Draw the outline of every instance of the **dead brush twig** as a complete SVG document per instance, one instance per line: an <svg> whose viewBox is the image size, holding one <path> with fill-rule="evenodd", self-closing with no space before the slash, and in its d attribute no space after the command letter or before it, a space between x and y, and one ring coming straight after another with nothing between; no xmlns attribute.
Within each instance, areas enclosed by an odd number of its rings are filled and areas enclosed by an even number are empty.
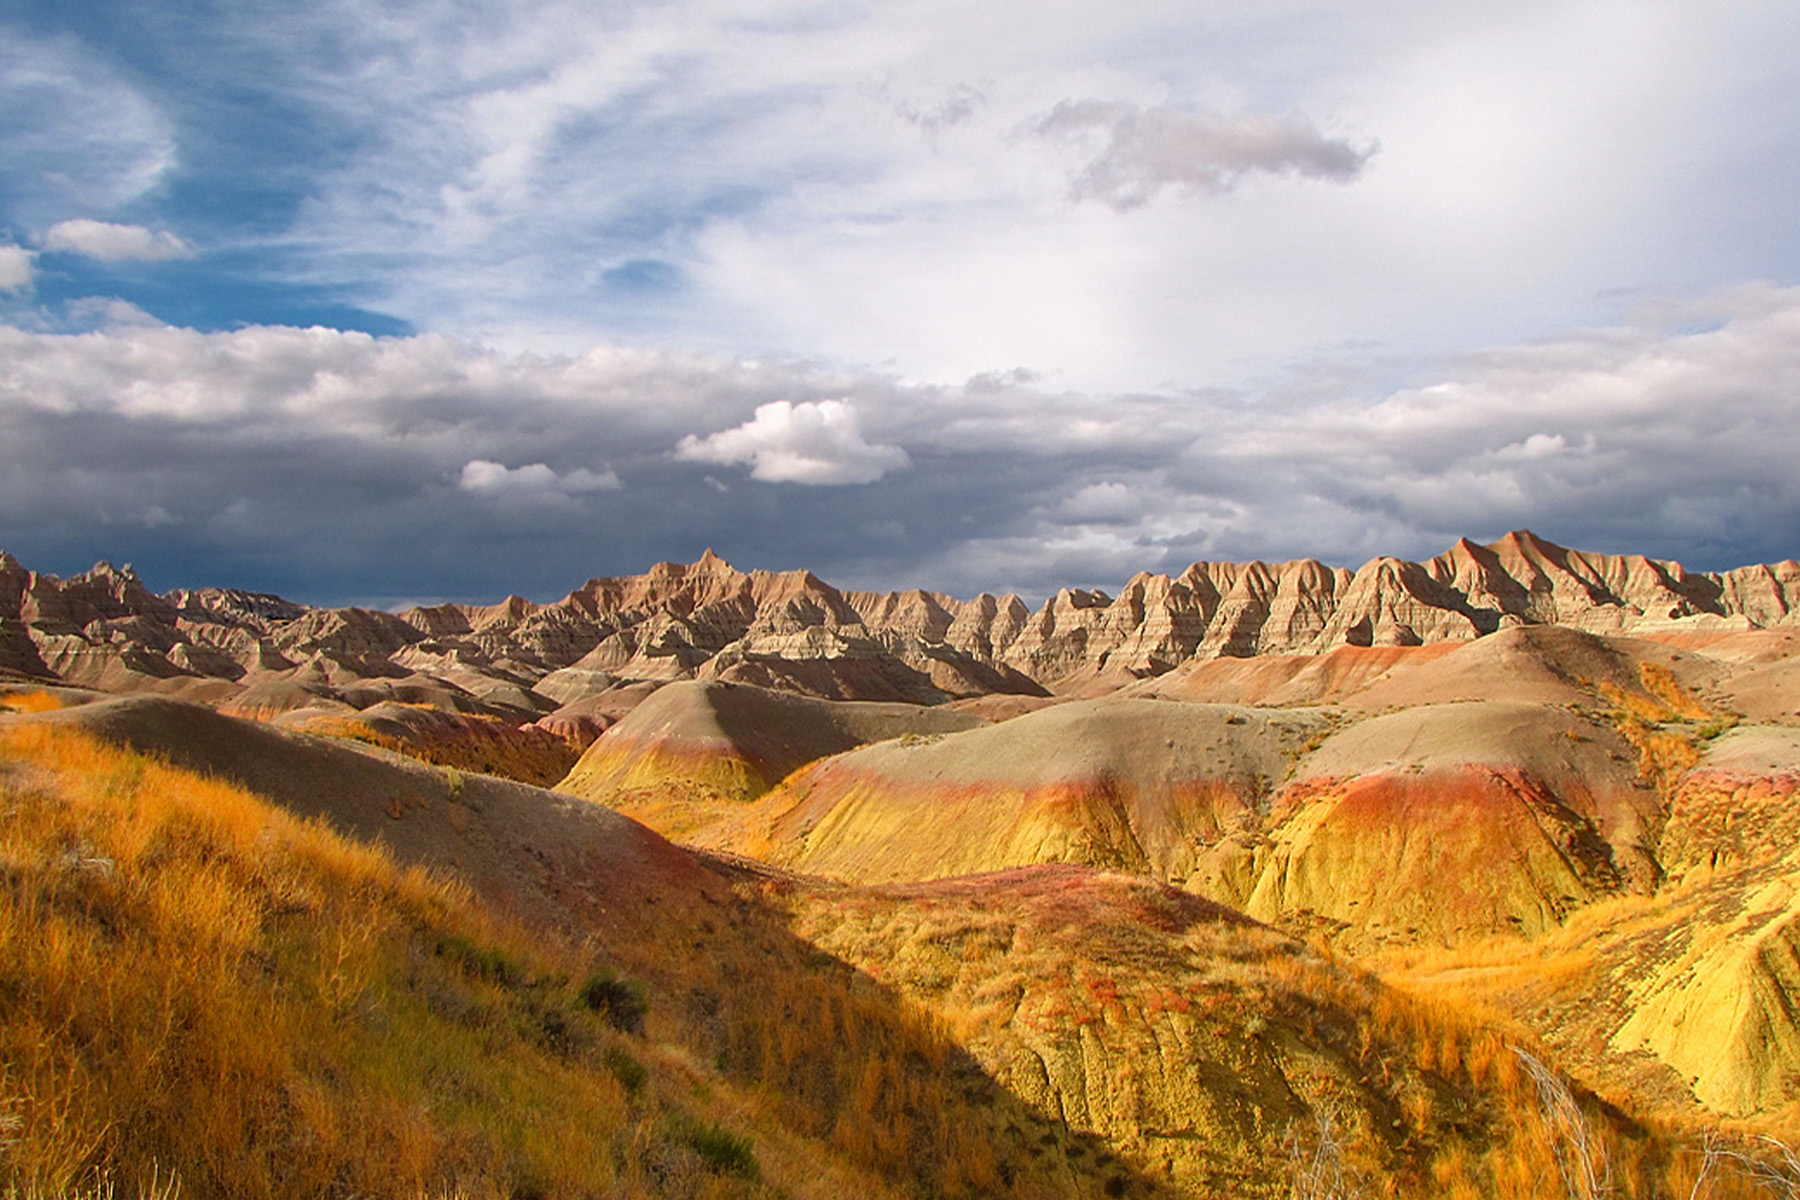
<svg viewBox="0 0 1800 1200"><path fill-rule="evenodd" d="M1606 1147L1581 1109L1566 1081L1530 1052L1514 1046L1513 1051L1535 1086L1564 1195L1570 1200L1598 1200L1613 1193L1612 1167Z"/></svg>
<svg viewBox="0 0 1800 1200"><path fill-rule="evenodd" d="M1344 1140L1331 1113L1322 1110L1313 1116L1294 1122L1290 1127L1285 1142L1290 1173L1290 1200L1356 1200L1366 1194L1365 1181L1361 1173L1346 1161Z"/></svg>

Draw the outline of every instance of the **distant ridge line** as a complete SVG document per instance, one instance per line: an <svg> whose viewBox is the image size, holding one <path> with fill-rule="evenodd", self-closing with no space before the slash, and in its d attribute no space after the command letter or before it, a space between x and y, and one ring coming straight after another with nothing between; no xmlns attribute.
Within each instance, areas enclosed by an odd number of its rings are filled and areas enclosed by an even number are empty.
<svg viewBox="0 0 1800 1200"><path fill-rule="evenodd" d="M888 592L840 590L806 570L740 572L709 549L695 564L657 563L640 576L596 577L549 605L512 596L492 606L446 603L399 611L308 607L265 593L211 587L152 594L131 568L102 563L67 580L33 571L0 550L0 672L118 690L163 679L161 690L181 690L182 680L215 679L245 686L273 678L338 686L346 679L426 676L476 688L500 679L530 707L540 700L554 707L581 684L716 677L843 699L903 699L926 703L999 692L1040 694L1158 675L1194 659L1322 654L1343 646L1409 646L1473 638L1515 625L1552 624L1609 634L1800 625L1800 565L1792 560L1697 574L1672 561L1575 551L1520 529L1484 546L1465 539L1426 562L1379 556L1353 571L1306 559L1277 563L1197 562L1175 576L1140 572L1116 594L1065 587L1033 611L1016 595L981 594L968 601L919 589Z"/></svg>

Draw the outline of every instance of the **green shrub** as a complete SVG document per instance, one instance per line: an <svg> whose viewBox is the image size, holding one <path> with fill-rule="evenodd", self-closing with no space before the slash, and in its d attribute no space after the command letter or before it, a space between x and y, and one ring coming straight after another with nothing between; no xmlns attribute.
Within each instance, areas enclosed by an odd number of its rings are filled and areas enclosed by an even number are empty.
<svg viewBox="0 0 1800 1200"><path fill-rule="evenodd" d="M602 1055L604 1066L630 1095L635 1095L642 1090L648 1080L648 1071L638 1060L622 1049L610 1047Z"/></svg>
<svg viewBox="0 0 1800 1200"><path fill-rule="evenodd" d="M616 1029L630 1034L642 1034L648 1001L642 984L635 980L618 976L605 970L593 974L583 985L579 994L582 1002Z"/></svg>
<svg viewBox="0 0 1800 1200"><path fill-rule="evenodd" d="M1696 732L1700 739L1708 741L1714 740L1737 725L1739 719L1736 714L1724 714L1713 718L1699 725Z"/></svg>
<svg viewBox="0 0 1800 1200"><path fill-rule="evenodd" d="M716 1124L695 1122L687 1118L677 1118L674 1123L674 1135L696 1153L710 1173L722 1175L732 1175L752 1181L760 1180L760 1170L751 1142Z"/></svg>
<svg viewBox="0 0 1800 1200"><path fill-rule="evenodd" d="M436 951L438 956L454 964L471 977L485 979L509 988L517 986L524 978L524 970L513 957L496 948L480 946L458 935L444 935L437 940Z"/></svg>

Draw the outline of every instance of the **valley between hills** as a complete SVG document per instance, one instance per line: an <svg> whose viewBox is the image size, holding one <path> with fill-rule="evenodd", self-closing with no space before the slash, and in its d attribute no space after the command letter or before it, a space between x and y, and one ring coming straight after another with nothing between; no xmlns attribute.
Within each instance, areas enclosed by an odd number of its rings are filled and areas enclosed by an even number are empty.
<svg viewBox="0 0 1800 1200"><path fill-rule="evenodd" d="M1669 561L1576 552L1522 531L1420 562L1209 564L1048 599L843 591L806 572L738 571L716 556L588 582L557 602L332 610L220 587L155 594L126 566L57 579L0 554L0 1167L8 1196L780 1197L1732 1197L1800 1195L1800 963L1800 562L1694 574Z"/></svg>

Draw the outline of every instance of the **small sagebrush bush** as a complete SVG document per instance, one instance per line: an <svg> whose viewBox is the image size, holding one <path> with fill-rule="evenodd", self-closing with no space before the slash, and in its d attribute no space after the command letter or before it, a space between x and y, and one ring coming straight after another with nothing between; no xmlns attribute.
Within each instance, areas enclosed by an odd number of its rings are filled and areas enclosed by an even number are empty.
<svg viewBox="0 0 1800 1200"><path fill-rule="evenodd" d="M701 1159L707 1170L714 1174L734 1176L753 1181L760 1178L761 1172L751 1142L718 1125L700 1122L678 1116L672 1119L671 1131L675 1139L686 1145Z"/></svg>
<svg viewBox="0 0 1800 1200"><path fill-rule="evenodd" d="M512 956L497 948L481 946L462 936L451 934L439 937L436 952L438 956L456 965L471 978L484 979L505 987L516 987L523 981L524 970Z"/></svg>
<svg viewBox="0 0 1800 1200"><path fill-rule="evenodd" d="M603 1053L602 1062L607 1070L629 1095L637 1095L648 1082L648 1072L642 1063L625 1051L617 1047L610 1047Z"/></svg>
<svg viewBox="0 0 1800 1200"><path fill-rule="evenodd" d="M642 1034L648 1003L644 986L636 980L620 977L609 971L599 971L588 978L579 993L583 1003L615 1028L625 1033Z"/></svg>
<svg viewBox="0 0 1800 1200"><path fill-rule="evenodd" d="M1736 726L1739 720L1737 714L1723 714L1701 723L1696 730L1696 736L1702 740L1709 741L1714 740Z"/></svg>

